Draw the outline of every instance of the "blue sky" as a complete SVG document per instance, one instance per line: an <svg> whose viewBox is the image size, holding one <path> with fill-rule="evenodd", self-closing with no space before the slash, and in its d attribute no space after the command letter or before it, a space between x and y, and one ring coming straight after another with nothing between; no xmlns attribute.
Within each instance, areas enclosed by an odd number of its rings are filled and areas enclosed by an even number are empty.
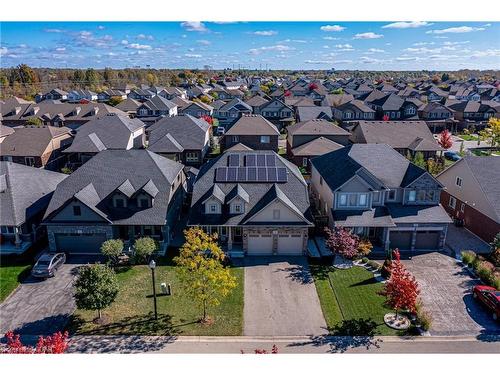
<svg viewBox="0 0 500 375"><path fill-rule="evenodd" d="M137 66L159 68L202 68L207 64L217 69L229 67L284 69L330 69L389 70L415 70L500 69L500 23L436 22L330 22L240 22L230 23L194 22L2 22L0 38L1 67L8 67L23 63L36 67L121 68Z"/></svg>

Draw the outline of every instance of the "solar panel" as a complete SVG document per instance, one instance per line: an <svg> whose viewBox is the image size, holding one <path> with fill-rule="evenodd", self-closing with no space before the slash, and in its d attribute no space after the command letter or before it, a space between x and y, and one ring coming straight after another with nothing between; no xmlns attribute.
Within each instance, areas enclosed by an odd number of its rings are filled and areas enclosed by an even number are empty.
<svg viewBox="0 0 500 375"><path fill-rule="evenodd" d="M266 155L262 154L258 154L257 157L257 166L260 167L265 167L266 165Z"/></svg>
<svg viewBox="0 0 500 375"><path fill-rule="evenodd" d="M247 168L245 167L239 167L238 170L238 181L243 182L247 181Z"/></svg>
<svg viewBox="0 0 500 375"><path fill-rule="evenodd" d="M287 169L285 168L277 168L277 181L280 182L286 182L287 180Z"/></svg>
<svg viewBox="0 0 500 375"><path fill-rule="evenodd" d="M257 181L262 182L267 182L267 168L263 167L258 167L257 170Z"/></svg>
<svg viewBox="0 0 500 375"><path fill-rule="evenodd" d="M216 181L219 182L226 182L227 180L227 168L225 167L218 167L216 171Z"/></svg>
<svg viewBox="0 0 500 375"><path fill-rule="evenodd" d="M269 167L267 168L268 178L268 182L276 182L277 180L277 168L273 167Z"/></svg>
<svg viewBox="0 0 500 375"><path fill-rule="evenodd" d="M236 167L230 167L228 168L227 177L227 181L230 182L236 182L237 180L237 174L238 168Z"/></svg>
<svg viewBox="0 0 500 375"><path fill-rule="evenodd" d="M246 155L246 166L248 167L252 167L256 166L256 155L254 154L248 154L250 155Z"/></svg>
<svg viewBox="0 0 500 375"><path fill-rule="evenodd" d="M257 181L257 168L255 167L248 167L247 170L247 180L250 181L254 182Z"/></svg>
<svg viewBox="0 0 500 375"><path fill-rule="evenodd" d="M272 167L276 166L276 164L275 155L266 155L266 164L268 167Z"/></svg>
<svg viewBox="0 0 500 375"><path fill-rule="evenodd" d="M236 154L230 154L228 158L230 168L231 167L238 167L239 165L239 163L240 155Z"/></svg>

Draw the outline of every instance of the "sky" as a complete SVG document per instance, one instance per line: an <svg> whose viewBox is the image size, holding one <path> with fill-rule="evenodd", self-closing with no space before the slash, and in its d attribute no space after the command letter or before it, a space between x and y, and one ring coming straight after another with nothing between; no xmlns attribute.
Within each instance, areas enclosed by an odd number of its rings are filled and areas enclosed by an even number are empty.
<svg viewBox="0 0 500 375"><path fill-rule="evenodd" d="M138 67L195 69L209 65L214 69L231 68L268 69L306 69L409 70L500 69L500 23L473 22L332 22L321 22L103 22L1 22L0 27L0 67L10 67L23 63L34 67L75 68L115 68Z"/></svg>

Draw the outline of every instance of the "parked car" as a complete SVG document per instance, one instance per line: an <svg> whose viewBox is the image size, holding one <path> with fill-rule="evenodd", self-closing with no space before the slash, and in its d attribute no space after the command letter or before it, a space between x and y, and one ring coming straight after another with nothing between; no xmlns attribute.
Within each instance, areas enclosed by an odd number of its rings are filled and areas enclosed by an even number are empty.
<svg viewBox="0 0 500 375"><path fill-rule="evenodd" d="M225 134L225 128L222 126L218 126L220 127L217 127L216 131L216 135L220 135L221 136Z"/></svg>
<svg viewBox="0 0 500 375"><path fill-rule="evenodd" d="M66 259L66 255L63 253L57 253L53 254L44 254L41 256L33 267L31 273L33 277L40 278L46 278L55 276L56 271L60 268L61 265L65 263Z"/></svg>
<svg viewBox="0 0 500 375"><path fill-rule="evenodd" d="M461 157L457 152L453 151L448 151L444 152L444 157L449 160L453 161L457 161L461 160Z"/></svg>
<svg viewBox="0 0 500 375"><path fill-rule="evenodd" d="M500 291L496 290L496 288L484 285L477 285L473 287L473 297L479 301L491 311L494 320L498 320L500 316Z"/></svg>

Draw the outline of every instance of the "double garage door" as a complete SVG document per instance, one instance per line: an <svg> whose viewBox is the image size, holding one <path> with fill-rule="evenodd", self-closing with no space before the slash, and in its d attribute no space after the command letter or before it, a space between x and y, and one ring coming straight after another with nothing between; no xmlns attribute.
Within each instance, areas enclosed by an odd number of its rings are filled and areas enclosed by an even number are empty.
<svg viewBox="0 0 500 375"><path fill-rule="evenodd" d="M303 234L278 234L278 243L277 254L282 255L302 255L303 253L302 249L303 243ZM249 234L247 253L249 255L273 255L273 236L270 234Z"/></svg>
<svg viewBox="0 0 500 375"><path fill-rule="evenodd" d="M433 250L439 248L440 231L417 231L416 238L415 249L422 250ZM403 250L409 250L411 247L412 231L390 231L390 248L393 249L397 248Z"/></svg>
<svg viewBox="0 0 500 375"><path fill-rule="evenodd" d="M78 234L56 233L55 236L56 247L58 252L64 252L72 254L96 254L100 253L100 248L103 242L106 241L106 234L102 233L94 234Z"/></svg>

